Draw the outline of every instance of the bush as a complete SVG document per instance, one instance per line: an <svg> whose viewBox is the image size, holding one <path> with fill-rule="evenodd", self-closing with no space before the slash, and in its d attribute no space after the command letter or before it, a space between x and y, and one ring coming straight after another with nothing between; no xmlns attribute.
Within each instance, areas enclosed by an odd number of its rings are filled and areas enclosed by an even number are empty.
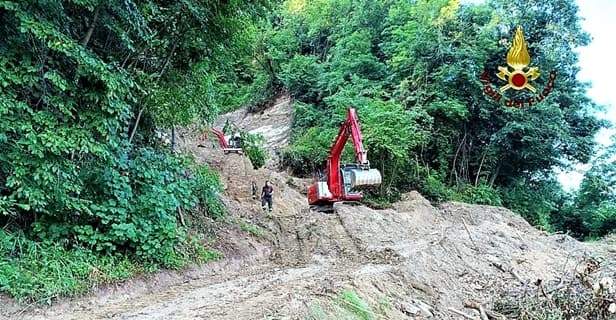
<svg viewBox="0 0 616 320"><path fill-rule="evenodd" d="M597 236L601 236L606 235L616 230L616 204L607 201L601 203L594 213L595 214L590 215L590 221L587 222L591 231L591 235Z"/></svg>
<svg viewBox="0 0 616 320"><path fill-rule="evenodd" d="M552 216L561 210L565 195L563 193L559 183L552 178L538 181L527 179L519 179L515 181L508 186L501 189L503 201L503 205L524 217L528 221L533 225L549 231L553 229L554 218L559 221L562 216L562 212L553 218Z"/></svg>
<svg viewBox="0 0 616 320"><path fill-rule="evenodd" d="M289 167L295 174L302 175L308 175L313 173L317 169L322 168L324 161L327 159L331 145L338 131L332 128L313 127L305 131L305 133L295 140L293 144L283 151L283 155L282 159L283 165Z"/></svg>
<svg viewBox="0 0 616 320"><path fill-rule="evenodd" d="M0 290L20 300L27 298L39 301L48 301L55 296L83 293L92 286L124 280L144 270L125 256L111 255L97 255L93 251L82 248L67 249L60 245L49 242L38 243L28 239L21 233L9 233L0 229L0 253L2 257L0 261Z"/></svg>
<svg viewBox="0 0 616 320"><path fill-rule="evenodd" d="M486 184L482 183L476 186L470 185L465 185L459 188L453 197L453 200L474 204L500 206L502 205L501 196L497 189L495 189Z"/></svg>
<svg viewBox="0 0 616 320"><path fill-rule="evenodd" d="M413 165L407 174L408 180L407 184L405 187L409 189L416 189L425 197L429 200L438 203L448 201L452 199L454 195L454 190L445 184L443 176L434 170L417 165Z"/></svg>
<svg viewBox="0 0 616 320"><path fill-rule="evenodd" d="M241 132L242 149L251 162L253 168L258 169L264 166L267 158L267 153L262 147L264 139L261 135L248 133L249 132Z"/></svg>
<svg viewBox="0 0 616 320"><path fill-rule="evenodd" d="M81 247L67 248L51 241L38 242L28 239L22 232L10 233L0 229L0 292L4 292L19 300L28 300L49 303L54 297L78 294L83 293L96 286L118 282L132 277L137 274L156 270L156 265L146 264L140 262L130 255L108 254L103 254ZM220 256L217 252L208 250L196 239L192 238L179 249L181 266L190 261L196 261L203 262L216 259Z"/></svg>
<svg viewBox="0 0 616 320"><path fill-rule="evenodd" d="M99 171L91 171L89 180L92 193L83 195L90 199L88 204L80 214L53 214L43 215L32 226L33 234L42 240L47 240L62 244L73 244L107 254L111 254L118 251L133 252L141 259L168 267L174 267L180 264L176 246L186 241L186 231L177 223L176 214L181 209L186 211L195 209L199 203L213 216L221 216L224 212L218 198L219 184L216 176L205 167L198 167L186 159L177 157L148 148L143 148L133 158L120 165L120 170L106 169Z"/></svg>
<svg viewBox="0 0 616 320"><path fill-rule="evenodd" d="M318 108L313 105L296 101L293 104L293 115L292 138L293 142L298 139L311 127L327 127L330 123L333 128L334 126L334 116L328 116L328 112Z"/></svg>
<svg viewBox="0 0 616 320"><path fill-rule="evenodd" d="M295 55L295 56L282 66L280 77L285 86L293 96L300 100L307 101L314 101L318 99L320 90L319 89L319 80L324 72L324 68L318 61L318 57L314 56Z"/></svg>
<svg viewBox="0 0 616 320"><path fill-rule="evenodd" d="M231 112L243 107L248 107L248 111L255 112L260 111L269 102L275 97L276 90L270 76L263 72L254 71L256 73L250 83L243 83L239 81L216 82L217 89L215 93L219 104L221 113Z"/></svg>
<svg viewBox="0 0 616 320"><path fill-rule="evenodd" d="M199 203L209 217L216 218L222 218L226 213L226 208L220 199L220 194L222 187L218 173L207 166L203 165L193 165L191 178L195 182L191 189L192 193L197 197Z"/></svg>

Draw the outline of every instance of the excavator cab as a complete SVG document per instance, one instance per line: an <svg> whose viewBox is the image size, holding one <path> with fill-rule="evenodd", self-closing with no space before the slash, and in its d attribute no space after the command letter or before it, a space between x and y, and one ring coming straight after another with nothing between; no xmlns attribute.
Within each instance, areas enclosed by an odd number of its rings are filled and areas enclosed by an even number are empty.
<svg viewBox="0 0 616 320"><path fill-rule="evenodd" d="M358 201L362 199L362 193L357 187L380 185L382 178L380 172L375 169L370 169L370 165L367 159L367 153L363 146L362 137L358 119L354 108L349 108L347 119L341 126L339 133L330 151L325 170L326 175L319 175L308 189L308 201L312 208L321 211L333 211L333 203L344 201ZM354 146L357 163L340 165L340 160L343 149L350 136Z"/></svg>
<svg viewBox="0 0 616 320"><path fill-rule="evenodd" d="M236 153L240 154L242 153L241 142L241 138L238 132L234 134L229 136L224 136L224 138L227 142L227 146L223 148L223 152L228 153Z"/></svg>
<svg viewBox="0 0 616 320"><path fill-rule="evenodd" d="M363 186L370 186L379 185L382 179L379 171L375 169L363 168L355 164L346 164L341 167L340 172L340 176L342 180L343 193L339 200L334 200L335 198L329 188L328 184L327 177L316 178L314 184L309 187L308 193L310 204L327 204L339 201L359 201L363 197L362 192L357 188Z"/></svg>

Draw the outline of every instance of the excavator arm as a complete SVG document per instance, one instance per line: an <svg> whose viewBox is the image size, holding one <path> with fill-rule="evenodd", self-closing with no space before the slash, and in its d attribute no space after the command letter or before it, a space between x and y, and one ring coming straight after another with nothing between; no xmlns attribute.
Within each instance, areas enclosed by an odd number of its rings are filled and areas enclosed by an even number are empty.
<svg viewBox="0 0 616 320"><path fill-rule="evenodd" d="M317 181L309 187L308 196L310 205L326 204L330 204L341 201L356 201L361 200L362 196L361 192L354 192L353 188L364 185L377 185L381 183L381 176L379 171L375 169L370 169L369 161L367 159L367 153L363 145L362 135L358 117L354 108L349 108L346 120L342 123L338 134L330 152L325 170L327 175L326 181ZM350 137L354 147L356 163L354 164L341 165L341 157L345 146Z"/></svg>
<svg viewBox="0 0 616 320"><path fill-rule="evenodd" d="M217 129L213 128L210 128L211 132L216 136L219 142L220 147L224 149L229 148L229 146L226 140L223 132Z"/></svg>

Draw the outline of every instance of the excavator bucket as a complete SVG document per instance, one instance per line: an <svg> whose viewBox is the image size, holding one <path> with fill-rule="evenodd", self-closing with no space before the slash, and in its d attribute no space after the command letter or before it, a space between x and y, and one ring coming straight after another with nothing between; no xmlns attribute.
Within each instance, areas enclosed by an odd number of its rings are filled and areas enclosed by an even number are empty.
<svg viewBox="0 0 616 320"><path fill-rule="evenodd" d="M380 173L377 169L361 170L363 169L352 169L350 176L350 182L352 187L363 186L369 186L380 185L382 181L382 177Z"/></svg>

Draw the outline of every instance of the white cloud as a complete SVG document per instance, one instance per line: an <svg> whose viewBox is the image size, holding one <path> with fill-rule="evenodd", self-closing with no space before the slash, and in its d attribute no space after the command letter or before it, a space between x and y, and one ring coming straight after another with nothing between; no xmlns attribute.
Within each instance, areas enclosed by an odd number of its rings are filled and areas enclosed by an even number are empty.
<svg viewBox="0 0 616 320"><path fill-rule="evenodd" d="M616 58L615 60L616 46L614 43L616 28L616 1L612 0L578 0L577 2L580 9L580 14L583 19L582 24L583 29L591 34L592 40L589 46L578 48L581 70L578 76L580 80L591 82L592 87L588 91L590 97L596 102L605 106L605 110L599 116L616 124L616 86L614 80L614 76L616 76Z"/></svg>

